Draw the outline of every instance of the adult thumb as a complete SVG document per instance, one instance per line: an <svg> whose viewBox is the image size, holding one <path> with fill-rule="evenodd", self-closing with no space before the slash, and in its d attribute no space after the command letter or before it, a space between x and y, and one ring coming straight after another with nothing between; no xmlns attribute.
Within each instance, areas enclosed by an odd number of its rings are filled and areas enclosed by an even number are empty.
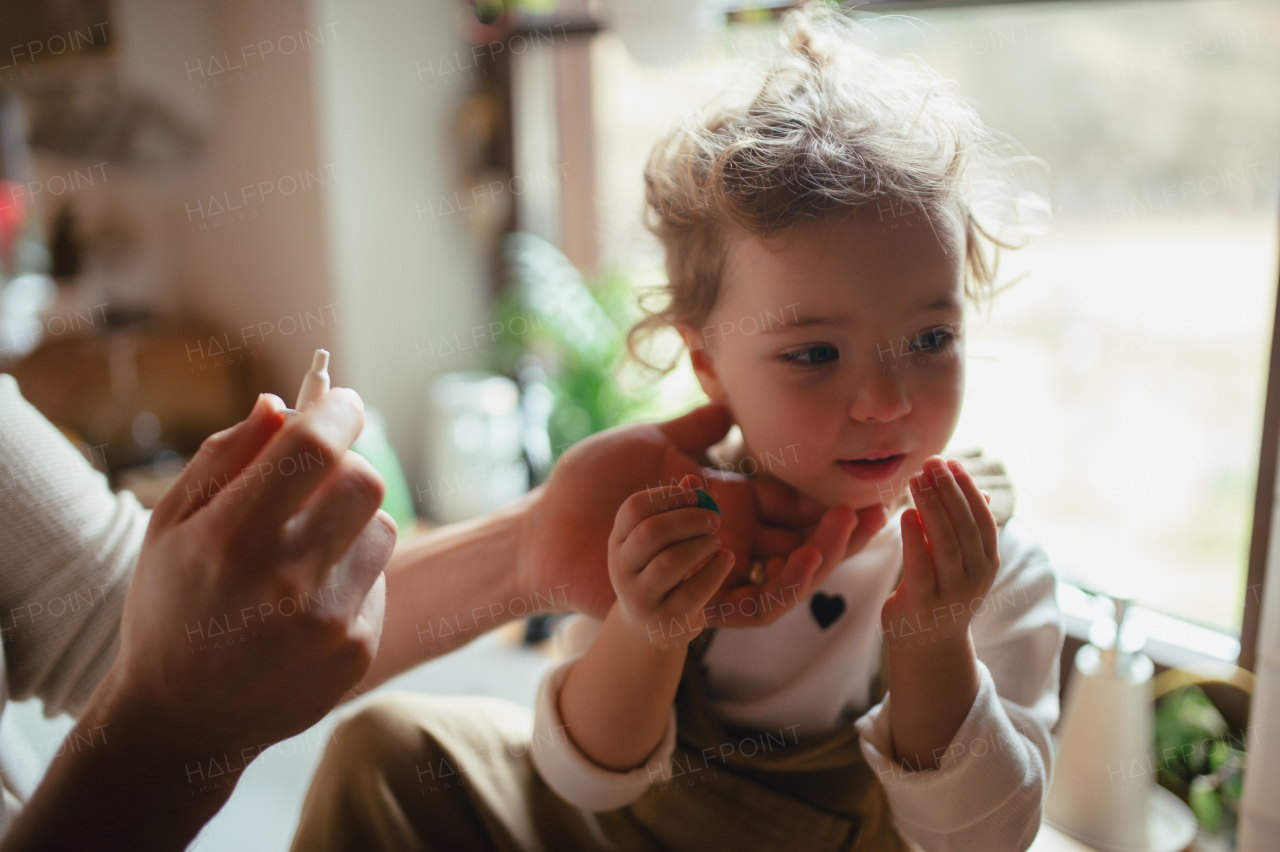
<svg viewBox="0 0 1280 852"><path fill-rule="evenodd" d="M672 443L682 451L689 454L700 454L709 447L723 439L733 424L733 418L727 407L722 404L713 402L699 407L677 418L658 424L659 428Z"/></svg>

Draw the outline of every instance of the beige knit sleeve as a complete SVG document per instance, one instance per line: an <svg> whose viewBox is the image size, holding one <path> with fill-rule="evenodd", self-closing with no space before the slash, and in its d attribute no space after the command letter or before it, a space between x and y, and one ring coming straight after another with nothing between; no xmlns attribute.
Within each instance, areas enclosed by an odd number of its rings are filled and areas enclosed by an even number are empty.
<svg viewBox="0 0 1280 852"><path fill-rule="evenodd" d="M0 374L0 636L3 640L5 692L19 700L35 696L43 699L46 715L80 711L116 655L124 599L150 516L130 493L112 494L103 475L94 470L60 432L22 398L13 376Z"/></svg>

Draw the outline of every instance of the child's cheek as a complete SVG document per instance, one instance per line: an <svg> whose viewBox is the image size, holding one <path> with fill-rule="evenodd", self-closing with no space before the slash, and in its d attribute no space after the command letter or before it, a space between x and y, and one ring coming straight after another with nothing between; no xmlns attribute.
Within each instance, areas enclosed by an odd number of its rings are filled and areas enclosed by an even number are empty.
<svg viewBox="0 0 1280 852"><path fill-rule="evenodd" d="M916 420L924 427L927 446L919 448L927 455L940 452L947 443L958 422L963 400L964 378L963 366L952 356L935 370L917 373L911 389L912 407Z"/></svg>
<svg viewBox="0 0 1280 852"><path fill-rule="evenodd" d="M753 451L774 474L785 477L783 470L772 470L773 467L804 467L816 457L817 451L831 440L823 426L831 419L829 410L824 413L822 408L831 409L829 400L826 405L802 395L779 392L771 398L761 399L749 409L743 409L735 403L734 407L744 438Z"/></svg>

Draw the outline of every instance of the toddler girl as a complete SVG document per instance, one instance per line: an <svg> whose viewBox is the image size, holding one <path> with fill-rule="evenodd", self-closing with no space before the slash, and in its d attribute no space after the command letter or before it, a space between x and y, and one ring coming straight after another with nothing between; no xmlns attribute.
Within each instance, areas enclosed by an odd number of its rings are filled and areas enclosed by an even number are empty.
<svg viewBox="0 0 1280 852"><path fill-rule="evenodd" d="M1008 500L992 501L963 463L939 459L958 419L964 385L963 302L991 287L996 243L982 219L1001 198L993 136L953 91L929 73L890 65L821 30L812 13L788 13L789 52L746 108L722 110L681 126L655 149L645 174L652 224L667 252L668 301L637 332L668 324L680 330L704 392L730 408L744 438L738 457L830 506L843 506L841 535L880 517L864 510L882 502L894 516L855 554L838 565L818 565L813 594L772 594L768 625L749 628L716 627L734 613L708 603L723 583L769 583L783 569L779 564L738 565L716 536L719 517L694 491L717 486L696 479L634 495L618 511L607 558L617 600L603 622L578 617L565 628L572 657L549 673L538 694L534 740L560 744L530 754L540 776L561 800L583 811L609 813L664 849L896 849L911 841L927 850L1021 850L1036 836L1052 759L1048 732L1058 716L1058 658L1063 635L1051 567L1026 526L1006 517Z"/></svg>

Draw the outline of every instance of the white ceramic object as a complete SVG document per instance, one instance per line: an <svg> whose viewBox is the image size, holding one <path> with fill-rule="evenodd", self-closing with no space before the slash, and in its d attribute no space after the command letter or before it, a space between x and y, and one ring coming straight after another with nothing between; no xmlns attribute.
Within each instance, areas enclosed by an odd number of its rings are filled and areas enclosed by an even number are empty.
<svg viewBox="0 0 1280 852"><path fill-rule="evenodd" d="M1045 818L1058 829L1093 846L1146 849L1149 796L1154 780L1151 677L1154 665L1144 654L1119 654L1087 644L1078 651L1064 709L1056 767L1045 807Z"/></svg>
<svg viewBox="0 0 1280 852"><path fill-rule="evenodd" d="M425 512L442 523L454 523L486 513L517 498L529 489L528 468L522 457L523 420L519 407L519 388L505 376L480 372L456 372L442 375L432 383L428 396L425 456L431 476L427 482L417 484L417 497Z"/></svg>
<svg viewBox="0 0 1280 852"><path fill-rule="evenodd" d="M1175 795L1159 785L1152 785L1148 792L1146 838L1141 846L1123 846L1110 844L1093 838L1077 835L1055 825L1057 829L1092 847L1097 852L1184 852L1195 838L1197 830L1197 821L1191 809Z"/></svg>

